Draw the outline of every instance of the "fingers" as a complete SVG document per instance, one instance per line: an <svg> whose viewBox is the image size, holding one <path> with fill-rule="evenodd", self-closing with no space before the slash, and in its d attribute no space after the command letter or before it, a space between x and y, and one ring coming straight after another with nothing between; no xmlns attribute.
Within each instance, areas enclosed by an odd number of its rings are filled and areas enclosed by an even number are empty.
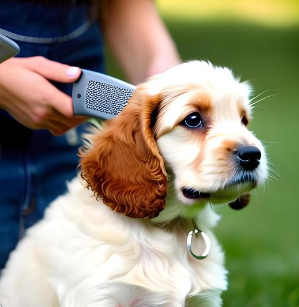
<svg viewBox="0 0 299 307"><path fill-rule="evenodd" d="M60 114L65 117L70 118L74 117L73 110L73 104L72 99L70 96L59 90L52 84L47 81L45 79L40 81L39 87L38 97L34 98L46 105L57 111L56 114ZM44 115L47 116L47 114Z"/></svg>
<svg viewBox="0 0 299 307"><path fill-rule="evenodd" d="M69 118L64 116L57 111L55 110L54 109L50 117L49 115L49 120L50 120L55 123L59 123L69 129L70 129L82 123L87 120L87 117L82 116L78 116Z"/></svg>
<svg viewBox="0 0 299 307"><path fill-rule="evenodd" d="M49 60L42 57L34 57L29 59L30 65L32 65L31 69L38 74L41 75L47 79L50 79L55 81L64 82L68 83L73 82L80 76L81 70L77 67L73 67L52 61ZM68 95L64 93L59 90L53 85L45 80L43 81L44 86L47 90L42 93L43 97L40 99L46 102L64 116L70 118L74 116L73 109L72 98Z"/></svg>
<svg viewBox="0 0 299 307"><path fill-rule="evenodd" d="M25 64L27 68L41 75L47 79L59 82L67 83L71 83L78 79L81 73L81 69L80 68L67 65L52 61L40 56L35 57L27 58Z"/></svg>
<svg viewBox="0 0 299 307"><path fill-rule="evenodd" d="M72 98L66 94L60 91L54 86L51 83L51 90L46 95L49 102L52 106L57 111L64 116L69 118L73 117L73 107Z"/></svg>
<svg viewBox="0 0 299 307"><path fill-rule="evenodd" d="M38 106L36 105L31 114L31 120L36 127L32 129L48 129L52 134L56 135L60 135L64 133L70 129L80 124L85 121L88 117L78 116L73 117L73 111L72 98L66 94L58 90L55 86L51 84L46 80L45 80L40 83L40 87L44 87L44 83L47 83L45 88L48 90L42 91L35 99L42 103Z"/></svg>
<svg viewBox="0 0 299 307"><path fill-rule="evenodd" d="M16 58L7 60L2 69L6 68L6 73L0 74L6 76L2 80L3 89L0 93L0 100L7 101L5 108L13 117L25 126L31 129L48 129L53 135L60 135L86 120L86 117L74 117L73 110L72 98L59 90L55 86L49 82L49 79L60 82L70 83L75 81L80 75L81 71L79 68L73 67L48 60L42 57L34 57L30 58Z"/></svg>
<svg viewBox="0 0 299 307"><path fill-rule="evenodd" d="M50 131L53 135L58 136L62 135L69 130L77 126L86 120L87 119L82 117L80 118L75 118L69 119L64 117L60 115L56 115L58 116L53 116L49 117L45 123L44 123L31 128L34 129L46 129Z"/></svg>
<svg viewBox="0 0 299 307"><path fill-rule="evenodd" d="M59 90L45 79L41 81L40 88L43 88L47 90L42 91L41 96L38 100L44 102L42 103L49 107L44 107L44 113L42 113L40 117L39 124L43 123L46 127L53 135L58 136L63 134L72 128L80 124L85 121L88 117L78 116L74 117L73 111L73 107L72 98ZM68 67L67 65L63 65L64 67Z"/></svg>
<svg viewBox="0 0 299 307"><path fill-rule="evenodd" d="M63 124L59 122L53 121L48 123L48 127L47 128L50 132L52 134L55 136L60 136L64 134L66 132L71 129L70 127Z"/></svg>
<svg viewBox="0 0 299 307"><path fill-rule="evenodd" d="M67 132L69 130L77 126L85 121L86 121L87 118L83 117L69 119L64 118L60 118L58 115L58 119L56 116L55 120L49 121L49 125L48 129L52 134L56 136L60 136Z"/></svg>

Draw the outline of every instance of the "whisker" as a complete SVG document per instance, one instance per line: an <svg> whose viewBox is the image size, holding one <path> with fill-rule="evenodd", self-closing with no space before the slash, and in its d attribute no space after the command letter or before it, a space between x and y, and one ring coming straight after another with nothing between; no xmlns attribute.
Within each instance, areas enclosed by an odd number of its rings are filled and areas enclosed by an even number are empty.
<svg viewBox="0 0 299 307"><path fill-rule="evenodd" d="M255 107L253 108L256 109L258 108L263 110L267 112L271 115L273 116L273 112L265 107L260 105L255 106L254 105L250 105L250 108L253 106Z"/></svg>
<svg viewBox="0 0 299 307"><path fill-rule="evenodd" d="M273 181L278 181L278 179L274 176L270 174L268 174L268 180Z"/></svg>
<svg viewBox="0 0 299 307"><path fill-rule="evenodd" d="M263 190L262 195L264 195L266 191L266 185L265 184L261 185L263 186Z"/></svg>
<svg viewBox="0 0 299 307"><path fill-rule="evenodd" d="M278 141L268 141L260 139L260 141L264 142L262 143L273 144L281 144L286 143L286 140Z"/></svg>
<svg viewBox="0 0 299 307"><path fill-rule="evenodd" d="M258 103L268 98L279 95L277 94L273 94L268 96L267 96L260 99L256 101L251 104L250 103L250 107L252 107Z"/></svg>
<svg viewBox="0 0 299 307"><path fill-rule="evenodd" d="M271 177L279 182L284 185L285 184L280 174L276 172L272 169L269 168L269 172L268 176L273 176Z"/></svg>
<svg viewBox="0 0 299 307"><path fill-rule="evenodd" d="M254 190L250 193L253 194L254 197L257 203L258 207L260 207L260 204L257 192L256 188L255 190Z"/></svg>
<svg viewBox="0 0 299 307"><path fill-rule="evenodd" d="M280 173L278 169L275 164L269 161L267 163L271 165L272 167L273 165L273 167L279 175L279 173Z"/></svg>
<svg viewBox="0 0 299 307"><path fill-rule="evenodd" d="M280 174L279 170L276 168L274 169L269 167L269 171L276 175L283 183L283 179L281 175ZM274 167L275 167L275 165L271 165Z"/></svg>
<svg viewBox="0 0 299 307"><path fill-rule="evenodd" d="M272 89L270 90L266 90L257 95L249 100L249 102L251 102L262 95L267 92L273 91L277 91L277 89Z"/></svg>
<svg viewBox="0 0 299 307"><path fill-rule="evenodd" d="M255 196L258 201L258 195L260 194L261 196L265 194L266 190L266 186L264 182L263 185L262 183L259 187L259 189L256 189L251 192L252 194L253 192Z"/></svg>
<svg viewBox="0 0 299 307"><path fill-rule="evenodd" d="M268 180L274 182L278 182L283 185L285 185L282 179L274 175L269 173L268 176Z"/></svg>

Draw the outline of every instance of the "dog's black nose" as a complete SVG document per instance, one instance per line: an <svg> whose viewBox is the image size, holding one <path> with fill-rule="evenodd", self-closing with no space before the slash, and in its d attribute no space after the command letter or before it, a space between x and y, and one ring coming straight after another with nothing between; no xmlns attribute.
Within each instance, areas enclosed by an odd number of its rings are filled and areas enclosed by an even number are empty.
<svg viewBox="0 0 299 307"><path fill-rule="evenodd" d="M253 146L243 146L238 149L236 153L238 158L239 162L244 169L249 170L254 170L259 165L261 156L261 152L260 151L257 147Z"/></svg>

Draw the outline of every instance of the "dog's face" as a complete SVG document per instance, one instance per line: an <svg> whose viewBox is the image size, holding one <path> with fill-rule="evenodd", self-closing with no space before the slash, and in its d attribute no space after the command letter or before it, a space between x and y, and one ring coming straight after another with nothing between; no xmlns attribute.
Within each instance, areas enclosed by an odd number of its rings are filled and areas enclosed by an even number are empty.
<svg viewBox="0 0 299 307"><path fill-rule="evenodd" d="M267 175L266 157L262 144L247 128L251 113L249 102L249 86L236 80L229 69L216 68L206 62L190 62L171 69L165 73L157 76L140 86L123 112L109 123L107 128L93 139L94 146L85 153L81 153L83 176L96 194L115 210L134 217L155 217L163 208L166 195L167 175L174 180L175 193L186 212L188 208L208 203L226 203L238 200L246 203L249 197L241 197L264 181ZM118 194L116 198L111 194Z"/></svg>
<svg viewBox="0 0 299 307"><path fill-rule="evenodd" d="M262 143L247 129L251 114L249 102L249 86L238 82L233 76L230 70L221 68L213 68L210 64L198 63L191 63L169 72L169 83L178 84L158 89L163 98L159 106L158 116L154 128L158 146L168 168L173 172L176 194L182 203L188 205L207 202L218 203L226 203L234 201L264 181L267 175L266 158ZM149 89L154 94L157 84L150 84ZM179 75L182 82L186 78L186 84L179 84ZM246 196L242 201L248 200Z"/></svg>

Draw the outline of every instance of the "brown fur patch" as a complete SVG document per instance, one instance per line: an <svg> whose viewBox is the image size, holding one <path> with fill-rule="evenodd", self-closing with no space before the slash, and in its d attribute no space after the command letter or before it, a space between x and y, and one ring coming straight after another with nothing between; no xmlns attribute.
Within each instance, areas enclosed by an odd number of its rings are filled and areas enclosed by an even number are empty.
<svg viewBox="0 0 299 307"><path fill-rule="evenodd" d="M203 118L207 118L211 116L213 108L211 100L208 94L204 92L197 84L187 84L189 85L184 85L168 87L162 91L161 95L162 101L159 107L159 115L156 124L154 128L154 133L158 138L164 134L168 132L177 125L187 116L193 112L197 111L201 114ZM193 94L192 98L188 100L186 97L186 104L187 110L181 113L179 117L174 119L172 126L168 127L168 130L161 129L162 124L161 122L164 116L172 106L173 101L184 94Z"/></svg>
<svg viewBox="0 0 299 307"><path fill-rule="evenodd" d="M199 90L192 99L189 103L191 105L197 108L199 112L204 114L207 115L211 115L213 111L213 105L210 96L206 93L201 90Z"/></svg>
<svg viewBox="0 0 299 307"><path fill-rule="evenodd" d="M230 152L234 152L238 150L239 146L236 141L230 140L226 139L228 140L223 140L221 143L221 147L225 149L225 150Z"/></svg>
<svg viewBox="0 0 299 307"><path fill-rule="evenodd" d="M82 170L82 176L87 183L88 188L92 190L96 196L101 198L105 204L113 210L135 218L151 218L156 217L165 205L167 182L166 172L164 166L164 162L159 153L151 128L151 117L153 112L157 107L160 101L160 96L145 96L141 87L135 91L127 106L119 116L107 122L105 129L93 137L93 147L86 151L81 150L79 153L81 159L80 163Z"/></svg>

